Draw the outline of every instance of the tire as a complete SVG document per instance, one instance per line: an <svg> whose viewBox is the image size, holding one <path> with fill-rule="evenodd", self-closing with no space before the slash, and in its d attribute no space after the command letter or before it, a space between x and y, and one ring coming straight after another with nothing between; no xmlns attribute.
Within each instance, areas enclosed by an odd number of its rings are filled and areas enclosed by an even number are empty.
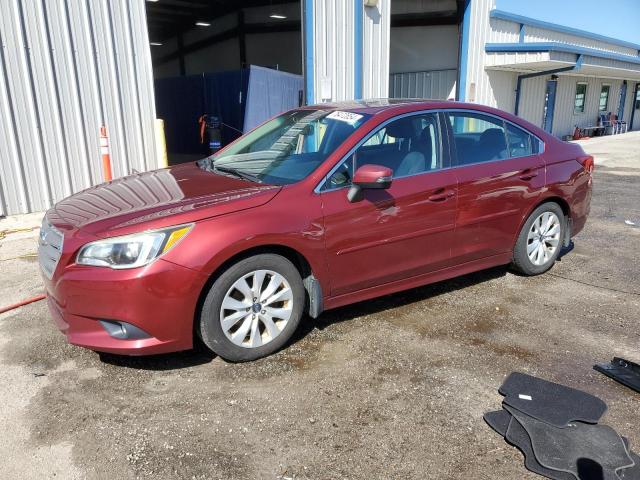
<svg viewBox="0 0 640 480"><path fill-rule="evenodd" d="M204 344L216 354L226 360L234 362L246 362L267 356L282 348L290 339L300 323L306 302L305 291L300 274L291 261L279 255L273 254L260 254L242 260L228 268L215 281L206 296L200 313L198 333Z"/></svg>
<svg viewBox="0 0 640 480"><path fill-rule="evenodd" d="M514 269L525 275L532 276L542 274L551 268L557 259L561 251L566 229L566 219L562 209L556 202L549 202L541 205L535 209L527 219L522 228L514 248L512 265ZM553 227L546 228L548 219L552 219Z"/></svg>

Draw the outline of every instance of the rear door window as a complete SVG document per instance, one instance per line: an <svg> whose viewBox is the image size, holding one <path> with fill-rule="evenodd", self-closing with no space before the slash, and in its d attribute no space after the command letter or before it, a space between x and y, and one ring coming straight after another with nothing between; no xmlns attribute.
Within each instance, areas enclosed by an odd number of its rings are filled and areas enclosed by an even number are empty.
<svg viewBox="0 0 640 480"><path fill-rule="evenodd" d="M448 116L457 157L458 165L465 165L481 163L509 158L509 151L506 138L505 125L503 121L494 117L470 112L450 112Z"/></svg>
<svg viewBox="0 0 640 480"><path fill-rule="evenodd" d="M519 157L528 156L536 153L535 149L537 142L530 134L515 125L507 124L507 133L508 145L510 157Z"/></svg>

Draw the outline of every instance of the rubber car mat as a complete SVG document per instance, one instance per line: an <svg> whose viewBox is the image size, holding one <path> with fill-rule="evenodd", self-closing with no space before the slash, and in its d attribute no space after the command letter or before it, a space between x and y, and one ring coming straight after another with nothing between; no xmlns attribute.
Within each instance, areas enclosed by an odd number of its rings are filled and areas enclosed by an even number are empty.
<svg viewBox="0 0 640 480"><path fill-rule="evenodd" d="M629 456L626 446L619 435L611 427L604 425L595 425L578 422L573 423L565 428L558 428L529 416L509 406L504 407L524 428L529 436L536 459L543 466L550 469L572 473L578 478L584 480L620 480L616 472L621 469L634 466L634 462Z"/></svg>
<svg viewBox="0 0 640 480"><path fill-rule="evenodd" d="M610 364L596 364L593 368L597 371L630 388L640 393L640 365L615 356Z"/></svg>
<svg viewBox="0 0 640 480"><path fill-rule="evenodd" d="M510 422L512 418L511 414L505 410L500 410L496 411L491 411L484 414L483 418L488 425L497 433L504 437L506 434Z"/></svg>
<svg viewBox="0 0 640 480"><path fill-rule="evenodd" d="M580 421L588 423L597 423L607 409L607 405L599 398L585 392L534 377L523 373L513 372L507 378L498 391L504 396L504 403L532 417L560 428L564 428L572 421Z"/></svg>
<svg viewBox="0 0 640 480"><path fill-rule="evenodd" d="M631 450L629 442L627 438L622 437L623 442L624 442L629 455L635 464L633 467L626 468L618 471L618 478L621 480L640 480L640 456Z"/></svg>
<svg viewBox="0 0 640 480"><path fill-rule="evenodd" d="M511 417L512 418L508 427L505 437L508 443L516 447L521 451L525 458L525 466L529 471L548 478L558 480L575 480L578 478L573 473L555 470L547 468L539 463L535 456L530 437L524 428L515 418Z"/></svg>

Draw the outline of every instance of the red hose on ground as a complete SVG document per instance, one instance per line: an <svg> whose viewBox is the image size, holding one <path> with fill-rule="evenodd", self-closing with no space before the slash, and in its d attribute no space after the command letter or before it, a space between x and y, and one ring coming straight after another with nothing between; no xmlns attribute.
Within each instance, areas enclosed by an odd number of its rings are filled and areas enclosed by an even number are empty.
<svg viewBox="0 0 640 480"><path fill-rule="evenodd" d="M22 306L42 300L46 298L46 295L42 294L22 301L15 304L4 307L0 307L0 314L4 313L11 310L18 308Z"/></svg>

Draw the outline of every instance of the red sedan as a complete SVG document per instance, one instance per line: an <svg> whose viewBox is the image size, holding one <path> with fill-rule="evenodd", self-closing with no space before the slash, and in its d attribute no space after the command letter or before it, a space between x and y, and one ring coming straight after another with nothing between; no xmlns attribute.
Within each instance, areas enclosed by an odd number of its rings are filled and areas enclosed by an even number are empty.
<svg viewBox="0 0 640 480"><path fill-rule="evenodd" d="M136 355L177 351L191 348L197 335L213 352L230 361L246 361L265 356L285 346L306 313L314 318L329 309L506 263L526 275L537 275L551 268L561 250L583 228L589 212L594 161L579 146L563 142L519 118L488 107L452 102L418 101L373 101L313 106L289 111L263 124L213 156L194 163L126 177L85 190L62 201L46 213L41 232L39 258L52 315L71 343L98 351Z"/></svg>

